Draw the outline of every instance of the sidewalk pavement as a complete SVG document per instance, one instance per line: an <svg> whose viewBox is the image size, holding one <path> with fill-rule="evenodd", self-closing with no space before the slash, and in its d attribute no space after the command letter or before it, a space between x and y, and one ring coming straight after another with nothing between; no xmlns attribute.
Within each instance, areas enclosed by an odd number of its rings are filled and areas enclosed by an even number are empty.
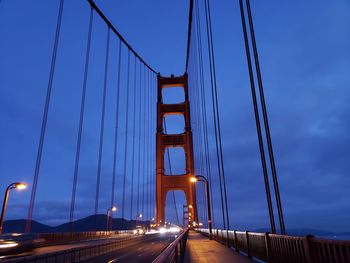
<svg viewBox="0 0 350 263"><path fill-rule="evenodd" d="M217 262L223 263L221 262L246 263L250 263L254 262L254 261L236 252L232 249L225 246L213 240L210 240L206 237L199 233L193 231L189 231L186 247L184 261L185 263L200 262L208 262L212 263Z"/></svg>

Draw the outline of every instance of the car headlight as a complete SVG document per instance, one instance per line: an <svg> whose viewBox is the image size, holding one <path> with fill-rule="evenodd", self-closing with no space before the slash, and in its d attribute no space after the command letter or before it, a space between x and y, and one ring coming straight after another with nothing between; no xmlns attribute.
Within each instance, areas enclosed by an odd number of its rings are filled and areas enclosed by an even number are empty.
<svg viewBox="0 0 350 263"><path fill-rule="evenodd" d="M162 233L166 233L168 231L163 227L159 229L159 232Z"/></svg>
<svg viewBox="0 0 350 263"><path fill-rule="evenodd" d="M10 248L18 246L18 243L10 241L6 242L6 241L2 243L0 243L0 249L3 249Z"/></svg>

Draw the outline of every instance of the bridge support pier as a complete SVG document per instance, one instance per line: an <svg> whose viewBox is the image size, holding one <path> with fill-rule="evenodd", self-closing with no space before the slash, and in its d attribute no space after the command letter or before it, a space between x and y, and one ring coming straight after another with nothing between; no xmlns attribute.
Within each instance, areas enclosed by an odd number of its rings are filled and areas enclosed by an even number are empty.
<svg viewBox="0 0 350 263"><path fill-rule="evenodd" d="M166 196L168 191L173 190L180 190L184 191L189 212L188 223L192 227L193 222L197 222L197 214L196 197L195 184L190 183L190 179L194 174L194 167L193 146L191 125L190 118L190 109L188 91L188 85L187 74L177 77L163 77L158 74L158 90L157 113L156 153L156 222L159 226L164 225L165 219ZM181 147L184 149L186 162L186 173L181 175L168 175L164 174L164 161L166 149L168 147ZM180 134L165 134L163 125L165 116L172 114L179 114L184 116L185 124L184 132ZM162 88L181 87L184 89L185 101L177 104L163 104Z"/></svg>

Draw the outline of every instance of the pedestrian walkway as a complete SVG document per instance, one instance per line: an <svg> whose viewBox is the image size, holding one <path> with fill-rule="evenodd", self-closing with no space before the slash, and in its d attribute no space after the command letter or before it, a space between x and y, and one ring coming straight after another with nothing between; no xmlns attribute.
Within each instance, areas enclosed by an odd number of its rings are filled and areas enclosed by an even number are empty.
<svg viewBox="0 0 350 263"><path fill-rule="evenodd" d="M212 263L217 262L223 263L221 262L246 263L250 263L255 262L250 259L236 252L232 249L225 246L213 240L209 240L208 238L204 236L199 233L193 231L189 231L185 253L185 263L196 262L208 262Z"/></svg>

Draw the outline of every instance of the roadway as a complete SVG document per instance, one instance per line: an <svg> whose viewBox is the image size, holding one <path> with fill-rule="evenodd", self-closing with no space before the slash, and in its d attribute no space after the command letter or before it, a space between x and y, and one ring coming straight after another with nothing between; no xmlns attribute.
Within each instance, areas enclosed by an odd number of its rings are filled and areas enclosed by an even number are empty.
<svg viewBox="0 0 350 263"><path fill-rule="evenodd" d="M165 233L163 234L155 234L149 235L149 237L127 247L119 249L113 252L94 258L84 261L82 261L86 263L103 262L113 263L114 262L126 262L141 263L152 262L171 242L175 240L175 234Z"/></svg>
<svg viewBox="0 0 350 263"><path fill-rule="evenodd" d="M115 251L101 256L84 261L82 262L151 262L162 252L164 248L172 242L175 238L175 234L164 233L162 234L156 233L144 236L134 237L138 240L124 248L119 248ZM6 261L6 260L24 257L42 255L54 252L69 250L75 248L81 248L89 246L95 246L111 242L116 240L125 238L127 236L123 235L124 236L113 238L109 238L94 240L83 241L76 243L72 243L53 245L44 246L36 248L31 251L5 256L0 256L0 262Z"/></svg>
<svg viewBox="0 0 350 263"><path fill-rule="evenodd" d="M37 256L42 255L53 252L57 252L75 248L82 248L88 246L94 245L98 245L121 239L128 237L128 235L124 235L120 236L108 238L89 240L80 241L80 242L60 244L54 245L46 245L33 249L33 250L20 253L3 256L0 255L0 261L8 259L10 259L29 256Z"/></svg>

